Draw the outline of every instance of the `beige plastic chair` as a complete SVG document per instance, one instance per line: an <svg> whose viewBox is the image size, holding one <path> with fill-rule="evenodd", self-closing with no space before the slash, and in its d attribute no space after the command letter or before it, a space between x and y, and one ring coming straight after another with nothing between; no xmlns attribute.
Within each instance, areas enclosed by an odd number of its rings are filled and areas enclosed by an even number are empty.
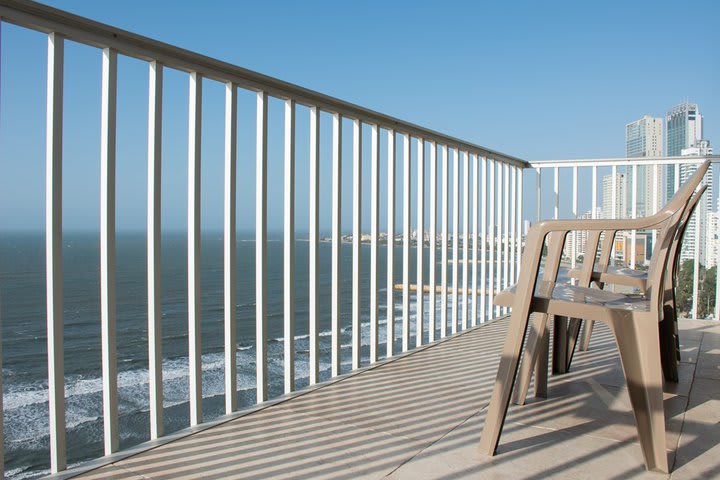
<svg viewBox="0 0 720 480"><path fill-rule="evenodd" d="M480 451L493 456L499 441L517 373L528 324L532 322L523 369L530 372L541 357L547 363L547 353L542 347L548 337L548 314L605 322L615 334L636 422L646 469L668 473L667 454L665 448L665 424L662 393L663 381L660 360L658 324L661 318L664 278L669 251L681 219L693 192L709 167L707 160L682 187L671 201L656 214L645 218L621 220L559 220L539 222L529 230L521 263L520 280L515 288L503 292L494 298L497 305L512 307L507 335L480 442ZM644 295L627 295L591 288L555 283L566 234L574 230L588 230L589 251L596 251L602 231L661 228L657 248L648 273L648 288ZM541 259L546 238L548 242L548 252L541 282L537 282ZM593 254L587 262L596 261Z"/></svg>
<svg viewBox="0 0 720 480"><path fill-rule="evenodd" d="M703 186L691 198L680 223L675 239L670 248L665 279L663 318L659 325L662 367L666 381L678 382L677 364L680 360L679 342L677 324L675 293L682 240L690 219L707 187ZM594 269L589 277L591 282L600 289L609 284L635 288L643 292L647 290L648 272L629 268L609 266L610 253L616 232L606 232L598 268ZM570 319L567 336L568 344L566 354L565 371L569 371L582 323L580 319ZM583 351L588 349L594 324L594 320L587 320L580 347ZM584 267L568 270L568 277L580 280L589 276L583 275Z"/></svg>

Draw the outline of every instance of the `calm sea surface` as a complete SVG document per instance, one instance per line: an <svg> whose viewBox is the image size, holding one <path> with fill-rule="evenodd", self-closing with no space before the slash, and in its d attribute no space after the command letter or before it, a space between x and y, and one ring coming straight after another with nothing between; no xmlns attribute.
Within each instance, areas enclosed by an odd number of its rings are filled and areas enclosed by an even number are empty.
<svg viewBox="0 0 720 480"><path fill-rule="evenodd" d="M12 478L26 478L48 473L49 457L44 234L0 234L0 318L2 322L6 472ZM63 239L63 279L66 405L68 460L71 465L102 455L102 394L100 344L99 238L96 234L66 233ZM119 234L117 242L117 334L119 402L121 445L122 449L149 439L148 411L146 243L143 234ZM166 433L189 426L188 391L187 291L186 236L178 234L164 234L162 245L163 378ZM223 307L222 234L202 236L201 303L204 420L212 420L224 414ZM237 370L239 408L255 403L255 327L254 240L238 238L237 337L238 341ZM283 262L283 245L278 237L268 243L268 328L269 396L274 398L283 392ZM308 385L308 242L299 238L296 244L296 330L295 335L297 388ZM321 380L330 378L330 243L319 244L321 332L320 337ZM342 250L341 318L342 372L350 371L352 246L344 244ZM362 364L369 363L369 246L362 245ZM386 246L379 248L380 319L386 317ZM396 296L395 349L399 351L401 344L401 293ZM395 249L397 283L402 279L402 248ZM385 355L386 327L383 319L380 330L380 355ZM411 252L411 281L415 283L415 248ZM435 277L440 281L440 263ZM424 335L427 340L427 313ZM414 336L414 317L410 327ZM428 277L426 248L426 282Z"/></svg>

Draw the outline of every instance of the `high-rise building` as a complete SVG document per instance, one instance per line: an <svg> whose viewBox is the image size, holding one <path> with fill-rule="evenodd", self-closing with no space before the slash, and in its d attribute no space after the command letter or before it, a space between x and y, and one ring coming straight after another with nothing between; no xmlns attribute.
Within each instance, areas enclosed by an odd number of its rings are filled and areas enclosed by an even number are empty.
<svg viewBox="0 0 720 480"><path fill-rule="evenodd" d="M625 218L627 201L626 186L626 178L624 174L619 173L615 175L615 188L613 189L613 175L604 175L602 185L602 218L609 219L616 219Z"/></svg>
<svg viewBox="0 0 720 480"><path fill-rule="evenodd" d="M720 258L720 199L719 199L716 211L708 213L708 257L706 266L708 269L718 265Z"/></svg>
<svg viewBox="0 0 720 480"><path fill-rule="evenodd" d="M695 255L695 245L697 236L699 263L707 266L711 255L710 249L712 237L716 233L709 228L708 216L712 210L713 188L713 169L709 168L701 184L708 187L697 206L695 211L688 224L682 244L681 255L681 260L694 259ZM712 155L712 148L708 140L700 140L690 147L681 150L681 155L686 156L697 156ZM697 169L697 164L680 166L680 184L684 183Z"/></svg>
<svg viewBox="0 0 720 480"><path fill-rule="evenodd" d="M657 157L662 156L663 140L663 123L662 118L656 118L646 115L644 117L626 125L626 157ZM662 206L663 195L662 188L662 172L653 167L637 166L636 192L636 217L642 217L654 213L654 208ZM626 172L627 196L628 201L626 205L627 209L626 216L630 217L632 210L632 197L633 169L629 168Z"/></svg>
<svg viewBox="0 0 720 480"><path fill-rule="evenodd" d="M672 108L667 112L666 119L666 156L678 156L682 155L682 149L690 147L703 138L703 133L702 124L703 118L699 111L698 104L685 102ZM665 168L665 196L663 203L672 197L676 189L675 186L676 179L674 166L671 165Z"/></svg>

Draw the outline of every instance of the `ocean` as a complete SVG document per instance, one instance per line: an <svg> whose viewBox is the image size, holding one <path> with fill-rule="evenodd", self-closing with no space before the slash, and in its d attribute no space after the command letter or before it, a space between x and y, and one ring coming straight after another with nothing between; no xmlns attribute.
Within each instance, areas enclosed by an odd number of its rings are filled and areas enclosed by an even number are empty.
<svg viewBox="0 0 720 480"><path fill-rule="evenodd" d="M31 478L49 473L49 455L44 233L4 233L0 238L0 310L3 332L4 413L6 472L10 478ZM64 356L68 462L71 466L102 455L102 395L100 337L99 240L98 234L65 232L63 239ZM117 337L120 445L124 448L149 440L146 251L145 234L124 233L117 236ZM163 376L165 431L170 433L189 426L188 389L187 291L186 236L178 233L162 235ZM203 234L201 246L201 293L203 414L206 422L224 415L223 298L223 241L221 232ZM238 408L244 408L255 403L255 240L238 235L237 343ZM283 243L280 235L270 237L268 244L268 344L269 398L283 394ZM297 238L295 259L296 327L295 337L297 389L308 386L308 239ZM319 246L320 320L320 381L330 379L330 344L331 244L322 241ZM352 245L343 243L341 257L341 353L343 374L351 370L351 331ZM369 301L370 247L362 244L361 309L362 366L369 364ZM379 355L385 356L386 328L386 245L379 246ZM401 351L401 292L396 293L395 351ZM395 246L395 282L402 280L402 247ZM411 283L415 282L416 249L411 249ZM411 300L411 335L415 336L414 296ZM425 277L427 282L429 249L425 248ZM439 250L436 279L440 282L440 254ZM424 337L428 340L426 313Z"/></svg>

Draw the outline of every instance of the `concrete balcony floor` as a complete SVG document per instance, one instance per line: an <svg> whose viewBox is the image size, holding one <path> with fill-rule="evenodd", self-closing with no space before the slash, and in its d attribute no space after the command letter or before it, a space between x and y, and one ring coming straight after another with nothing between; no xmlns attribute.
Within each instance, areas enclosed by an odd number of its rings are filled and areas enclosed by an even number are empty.
<svg viewBox="0 0 720 480"><path fill-rule="evenodd" d="M520 479L541 478L662 478L667 476L645 471L615 343L609 330L599 325L589 351L577 354L570 374L550 377L549 397L511 408L496 457L480 455L477 447L508 321L500 320L341 380L86 473L82 478L108 479L171 478L322 478L345 479L370 478L413 479L504 478ZM707 321L681 321L682 360L679 383L666 385L667 448L674 478L720 478L720 323Z"/></svg>

